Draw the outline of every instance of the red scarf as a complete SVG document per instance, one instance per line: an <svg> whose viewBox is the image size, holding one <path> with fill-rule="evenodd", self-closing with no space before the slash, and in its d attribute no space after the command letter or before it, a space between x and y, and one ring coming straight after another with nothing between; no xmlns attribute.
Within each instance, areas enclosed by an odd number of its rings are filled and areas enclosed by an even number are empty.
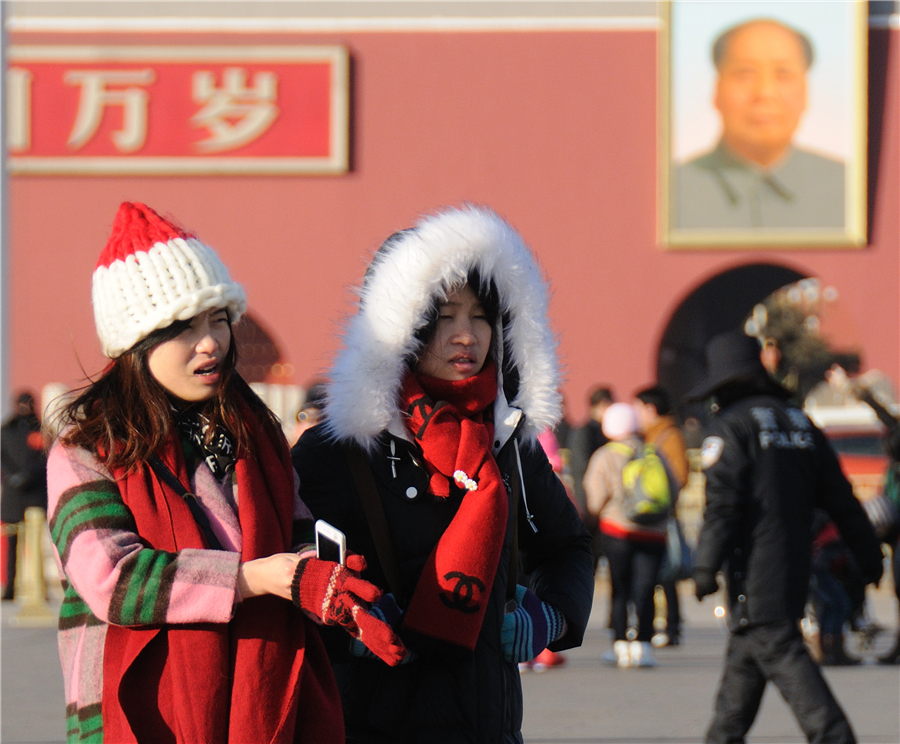
<svg viewBox="0 0 900 744"><path fill-rule="evenodd" d="M317 632L289 602L272 595L240 602L231 623L137 627L108 626L104 657L102 710L105 741L115 743L143 741L218 744L256 742L287 744L291 742L344 744L344 732L339 697L326 654ZM236 470L242 543L241 562L290 550L294 499L293 473L286 441L261 423L242 400L242 414L256 448L256 457L237 459ZM123 500L134 516L138 533L152 548L173 552L188 548L206 548L204 537L185 502L145 466L134 473L114 472ZM161 459L186 486L189 481L177 435L173 434L160 453Z"/></svg>
<svg viewBox="0 0 900 744"><path fill-rule="evenodd" d="M463 381L449 381L407 373L401 388L401 405L408 415L407 425L421 448L430 479L430 493L441 498L449 498L451 481L466 490L456 514L433 550L421 574L404 620L404 628L425 636L453 643L470 650L475 648L498 564L507 524L508 498L500 473L491 451L493 432L491 409L497 390L495 364L489 360L480 373Z"/></svg>

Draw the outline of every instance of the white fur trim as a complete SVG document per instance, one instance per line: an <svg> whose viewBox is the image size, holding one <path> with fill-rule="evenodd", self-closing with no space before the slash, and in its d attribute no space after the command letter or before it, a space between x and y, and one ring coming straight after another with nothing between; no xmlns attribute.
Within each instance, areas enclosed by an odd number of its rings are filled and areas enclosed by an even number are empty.
<svg viewBox="0 0 900 744"><path fill-rule="evenodd" d="M512 359L508 360L518 370L520 381L517 397L510 404L526 413L525 432L532 438L558 421L562 412L556 342L548 323L548 289L536 260L518 233L489 209L468 207L448 210L419 222L415 229L402 234L388 250L377 253L360 294L358 314L348 320L344 342L331 371L325 423L330 435L339 440L352 440L371 450L379 433L390 426L397 411L397 398L407 359L418 351L414 334L423 323L435 297L465 280L470 271L476 268L484 279L493 279L499 295L501 313L511 316L505 331Z"/></svg>
<svg viewBox="0 0 900 744"><path fill-rule="evenodd" d="M116 358L155 330L166 327L176 320L186 320L210 308L225 307L232 322L236 322L246 309L246 297L242 287L231 280L226 268L214 251L195 238L173 238L166 243L158 242L147 251L139 251L106 267L98 267L94 273L92 293L96 326L104 353L111 358Z"/></svg>

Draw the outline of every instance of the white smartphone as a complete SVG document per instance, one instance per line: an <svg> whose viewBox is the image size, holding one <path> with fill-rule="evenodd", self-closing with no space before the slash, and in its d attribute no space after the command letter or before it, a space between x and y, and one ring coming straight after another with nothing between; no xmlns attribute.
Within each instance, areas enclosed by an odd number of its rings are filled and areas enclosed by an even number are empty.
<svg viewBox="0 0 900 744"><path fill-rule="evenodd" d="M323 520L317 520L315 524L316 542L316 552L319 559L335 562L346 566L346 537L341 531Z"/></svg>

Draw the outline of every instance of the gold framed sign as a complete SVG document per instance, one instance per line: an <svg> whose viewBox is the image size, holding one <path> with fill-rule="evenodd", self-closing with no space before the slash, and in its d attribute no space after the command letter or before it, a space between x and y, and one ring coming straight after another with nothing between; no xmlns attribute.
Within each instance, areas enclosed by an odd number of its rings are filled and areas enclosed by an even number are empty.
<svg viewBox="0 0 900 744"><path fill-rule="evenodd" d="M6 84L7 162L9 173L33 175L250 175L342 174L348 170L348 50L339 46L162 46L20 45L10 45L7 56Z"/></svg>
<svg viewBox="0 0 900 744"><path fill-rule="evenodd" d="M866 245L867 69L868 3L851 0L817 3L788 0L724 0L709 2L675 0L664 4L660 52L660 242L672 248L855 247Z"/></svg>

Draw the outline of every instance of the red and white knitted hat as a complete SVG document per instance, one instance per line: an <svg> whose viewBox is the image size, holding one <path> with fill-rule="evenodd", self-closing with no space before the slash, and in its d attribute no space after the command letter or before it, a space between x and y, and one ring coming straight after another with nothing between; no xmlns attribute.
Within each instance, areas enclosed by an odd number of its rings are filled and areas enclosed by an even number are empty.
<svg viewBox="0 0 900 744"><path fill-rule="evenodd" d="M116 358L154 331L166 327L177 320L186 320L210 308L226 308L231 322L236 322L246 309L246 296L242 287L231 280L226 268L214 251L196 238L163 218L145 204L124 202L118 210L110 239L101 254L93 276L92 297L97 330L105 355Z"/></svg>

